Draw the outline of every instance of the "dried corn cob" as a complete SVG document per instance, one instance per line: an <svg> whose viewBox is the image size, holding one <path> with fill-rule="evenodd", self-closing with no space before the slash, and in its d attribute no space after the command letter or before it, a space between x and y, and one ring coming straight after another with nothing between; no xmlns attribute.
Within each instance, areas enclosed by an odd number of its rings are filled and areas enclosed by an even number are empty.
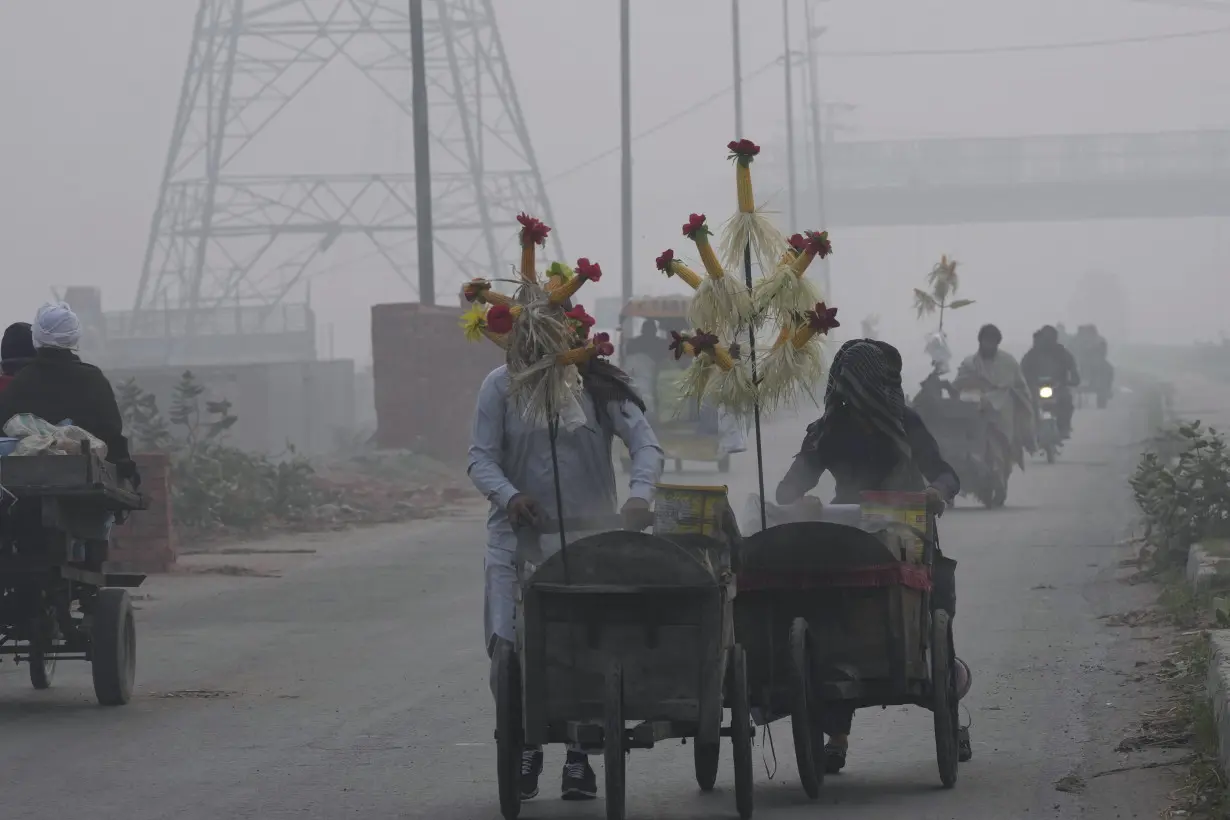
<svg viewBox="0 0 1230 820"><path fill-rule="evenodd" d="M667 249L656 260L657 269L665 273L668 277L677 276L684 281L694 290L698 289L702 281L700 275L679 260L675 258L673 249Z"/></svg>
<svg viewBox="0 0 1230 820"><path fill-rule="evenodd" d="M599 281L603 275L599 264L593 263L587 258L580 258L577 262L574 276L551 292L549 297L552 304L562 304L571 298L578 291L585 281Z"/></svg>

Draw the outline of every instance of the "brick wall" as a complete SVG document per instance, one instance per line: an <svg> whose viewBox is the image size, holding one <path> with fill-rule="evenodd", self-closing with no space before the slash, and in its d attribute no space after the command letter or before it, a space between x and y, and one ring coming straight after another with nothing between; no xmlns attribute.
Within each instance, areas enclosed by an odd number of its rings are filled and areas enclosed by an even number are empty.
<svg viewBox="0 0 1230 820"><path fill-rule="evenodd" d="M372 310L373 371L378 443L384 448L409 449L450 462L464 460L477 391L486 375L503 362L503 354L491 341L466 342L458 323L463 309L409 303L377 305Z"/></svg>
<svg viewBox="0 0 1230 820"><path fill-rule="evenodd" d="M147 573L167 571L177 560L170 497L170 469L168 457L164 454L138 454L134 456L142 481L141 489L149 502L149 509L132 513L124 524L114 527L111 535L109 570L119 572L136 572Z"/></svg>

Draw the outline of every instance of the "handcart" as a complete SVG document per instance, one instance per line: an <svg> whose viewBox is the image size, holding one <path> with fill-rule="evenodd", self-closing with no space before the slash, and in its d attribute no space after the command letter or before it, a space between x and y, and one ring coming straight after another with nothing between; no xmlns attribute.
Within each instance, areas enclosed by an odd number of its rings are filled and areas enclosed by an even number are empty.
<svg viewBox="0 0 1230 820"><path fill-rule="evenodd" d="M957 778L959 729L957 679L950 613L934 604L932 588L937 545L933 517L926 532L898 523L886 523L876 532L848 524L814 521L779 524L746 537L741 557L735 613L735 637L746 649L753 714L760 724L791 716L796 759L804 791L817 798L825 773L823 719L825 707L840 704L861 707L915 704L933 711L936 749L941 783L951 789Z"/></svg>
<svg viewBox="0 0 1230 820"><path fill-rule="evenodd" d="M570 743L604 755L606 817L621 820L625 815L625 755L633 748L645 749L672 738L693 739L696 749L713 750L711 780L716 773L719 738L731 737L734 753L737 809L741 818L752 817L752 730L744 649L734 641L732 605L734 590L729 544L704 535L659 536L615 529L620 521L566 521L566 532L610 530L582 537L542 559L537 534L524 532L518 551L521 596L517 608L516 646L501 641L496 658L498 778L502 815L508 820L518 817L520 806L520 755L526 745ZM723 699L731 705L731 724L723 727ZM558 524L541 530L558 532Z"/></svg>
<svg viewBox="0 0 1230 820"><path fill-rule="evenodd" d="M140 587L145 575L107 572L109 526L116 516L147 507L142 497L116 478L114 466L89 451L88 441L80 455L6 456L0 460L0 487L4 496L0 518L0 654L28 664L31 684L37 689L50 688L58 660L89 660L97 701L103 705L124 705L131 697L136 667L136 637L131 600L126 588Z"/></svg>

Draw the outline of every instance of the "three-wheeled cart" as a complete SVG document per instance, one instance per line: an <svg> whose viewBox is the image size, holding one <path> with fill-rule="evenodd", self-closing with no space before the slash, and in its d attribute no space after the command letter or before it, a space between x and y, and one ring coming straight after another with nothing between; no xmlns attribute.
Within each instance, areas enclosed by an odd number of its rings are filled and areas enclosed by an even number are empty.
<svg viewBox="0 0 1230 820"><path fill-rule="evenodd" d="M625 755L633 748L650 748L673 737L694 740L697 765L711 789L716 775L720 737L732 738L738 813L743 819L752 816L752 735L744 651L734 640L732 608L734 589L729 547L712 537L697 535L658 536L618 529L582 537L538 563L519 556L525 576L517 609L517 646L501 641L496 657L497 740L499 793L503 817L512 820L520 813L520 752L527 745L570 743L604 755L606 815L612 820L625 817ZM723 699L731 705L731 724L723 727Z"/></svg>
<svg viewBox="0 0 1230 820"><path fill-rule="evenodd" d="M957 776L959 730L955 664L950 613L934 605L932 582L936 551L933 523L928 535L895 523L873 533L852 525L826 522L801 522L777 525L745 537L735 608L735 639L746 648L751 701L758 724L791 716L796 759L803 788L810 797L817 797L825 775L823 715L826 708L837 705L861 707L913 704L932 710L940 778L945 788L954 786ZM920 560L909 560L921 537L923 542Z"/></svg>
<svg viewBox="0 0 1230 820"><path fill-rule="evenodd" d="M95 694L101 705L124 705L130 700L135 675L136 639L131 600L126 588L135 588L143 582L145 575L107 572L109 527L115 515L145 508L142 497L117 480L114 466L89 451L79 455L6 456L0 459L0 485L5 493L0 518L0 654L28 664L30 681L37 690L50 687L58 660L87 660L91 665Z"/></svg>

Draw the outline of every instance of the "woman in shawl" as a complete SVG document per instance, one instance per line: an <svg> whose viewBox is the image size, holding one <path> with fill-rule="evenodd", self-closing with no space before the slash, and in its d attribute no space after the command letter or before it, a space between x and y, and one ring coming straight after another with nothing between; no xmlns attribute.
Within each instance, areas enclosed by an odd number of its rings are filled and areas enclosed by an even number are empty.
<svg viewBox="0 0 1230 820"><path fill-rule="evenodd" d="M830 370L822 417L808 426L801 450L775 492L778 504L793 504L804 500L826 470L832 473L836 482L835 504L859 504L863 491L921 491L927 494L929 508L938 516L961 489L956 472L943 460L936 442L918 415L905 404L901 380L901 356L894 346L877 340L857 339L846 342L835 355ZM835 773L844 768L854 707L833 704L824 711L826 772ZM953 614L955 610L955 560L936 555L935 604ZM967 731L963 728L960 740L960 760L968 760L972 754ZM963 694L969 683L968 669L959 663L958 691Z"/></svg>

